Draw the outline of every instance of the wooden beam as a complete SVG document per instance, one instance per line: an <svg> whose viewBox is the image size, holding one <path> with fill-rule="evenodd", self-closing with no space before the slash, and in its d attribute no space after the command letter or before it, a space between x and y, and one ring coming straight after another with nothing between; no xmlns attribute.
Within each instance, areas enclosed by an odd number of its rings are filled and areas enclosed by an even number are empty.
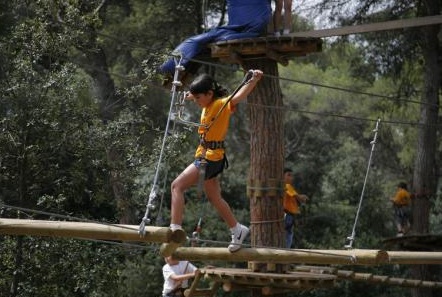
<svg viewBox="0 0 442 297"><path fill-rule="evenodd" d="M213 296L220 285L219 283L214 283L211 288L198 289L199 282L203 275L201 272L201 270L197 270L195 273L195 277L190 288L186 289L184 292L184 296L187 297L191 297L206 296L210 297Z"/></svg>
<svg viewBox="0 0 442 297"><path fill-rule="evenodd" d="M36 220L8 219L0 218L0 234L15 235L41 236L73 238L94 239L120 241L145 242L162 243L166 243L170 242L183 244L186 240L186 234L181 229L173 233L168 227L161 227L145 226L146 236L140 236L138 232L140 226L136 225L106 224L83 222L52 221Z"/></svg>
<svg viewBox="0 0 442 297"><path fill-rule="evenodd" d="M328 37L349 35L372 32L403 29L407 28L433 25L442 24L442 15L436 15L432 16L420 17L405 19L382 22L367 24L358 25L327 29L315 30L301 32L297 32L287 35L294 37L308 37L321 38Z"/></svg>
<svg viewBox="0 0 442 297"><path fill-rule="evenodd" d="M180 247L172 254L179 259L184 259L193 261L214 260L233 262L243 262L254 261L274 263L298 263L321 264L366 265L372 265L384 263L388 261L388 257L386 251L374 250L292 250L269 248L243 248L237 252L231 253L225 248L208 248L202 247L196 248Z"/></svg>
<svg viewBox="0 0 442 297"><path fill-rule="evenodd" d="M194 248L180 247L174 252L174 256L180 259L192 260L192 261L215 260L231 262L244 262L253 261L273 263L284 263L327 264L356 265L400 264L421 264L438 265L442 264L442 252L411 252L393 251L371 250L358 249L350 250L293 250L270 248L244 248L235 253L231 253L225 248L210 248L204 247Z"/></svg>
<svg viewBox="0 0 442 297"><path fill-rule="evenodd" d="M435 264L442 264L442 252L423 252L415 251L417 252L409 251L389 251L388 254L390 264L430 264L428 265Z"/></svg>

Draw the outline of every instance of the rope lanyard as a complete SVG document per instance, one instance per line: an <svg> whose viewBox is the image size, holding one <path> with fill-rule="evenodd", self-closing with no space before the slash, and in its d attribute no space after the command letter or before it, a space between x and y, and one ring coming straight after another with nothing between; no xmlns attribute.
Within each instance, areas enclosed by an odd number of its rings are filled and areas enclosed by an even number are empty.
<svg viewBox="0 0 442 297"><path fill-rule="evenodd" d="M347 237L347 243L345 246L346 249L352 249L352 246L355 238L355 234L356 226L358 221L365 190L366 185L371 164L372 157L377 139L378 132L379 128L380 120L379 118L376 123L376 127L373 131L374 133L374 137L372 141L370 142L371 146L370 156L369 157L368 164L364 181L362 190L358 207L351 235Z"/></svg>
<svg viewBox="0 0 442 297"><path fill-rule="evenodd" d="M150 210L155 210L155 200L157 199L159 191L158 182L159 173L161 165L166 144L166 140L169 133L169 126L173 116L172 115L173 107L175 103L177 95L177 87L182 86L182 83L178 80L180 72L184 70L184 67L181 65L182 57L178 58L174 58L176 66L175 69L174 78L172 84L172 91L171 102L169 110L168 117L164 134L162 142L161 149L156 168L153 183L147 204L145 214L140 224L138 233L142 236L146 235L145 234L145 225L152 223L149 214Z"/></svg>

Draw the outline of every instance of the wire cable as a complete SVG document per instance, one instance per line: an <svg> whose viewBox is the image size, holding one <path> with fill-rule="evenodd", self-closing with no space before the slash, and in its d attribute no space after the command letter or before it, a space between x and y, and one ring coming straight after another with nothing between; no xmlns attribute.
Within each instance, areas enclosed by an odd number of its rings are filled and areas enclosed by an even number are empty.
<svg viewBox="0 0 442 297"><path fill-rule="evenodd" d="M377 141L377 137L379 129L380 119L378 119L375 129L373 130L374 134L374 138L371 142L371 149L367 167L364 181L356 214L355 219L353 226L351 235L347 237L348 242L345 246L346 249L350 249L352 248L355 237L356 232L356 228L358 221L364 195L370 169L371 165L371 162L375 146Z"/></svg>
<svg viewBox="0 0 442 297"><path fill-rule="evenodd" d="M245 104L249 105L253 105L260 106L264 108L273 109L277 109L281 108L285 111L289 111L289 110L300 113L319 115L318 116L336 117L361 121L376 122L377 119L364 118L355 116L332 113L326 112L318 112L306 110L296 109L292 108L288 106L279 107L268 105L262 105L247 103ZM433 125L416 122L394 121L395 120L382 119L383 124L389 124L402 125L424 127L441 127L442 124L435 124ZM146 82L139 79L139 82L147 83L152 87L166 91L162 86L157 85L152 82ZM121 74L119 74L108 72L111 74L119 77L125 79L132 81L136 81L134 78L125 76ZM207 63L213 66L225 68L230 70L233 68L227 66L219 65L215 63ZM90 65L86 65L76 62L71 62L81 67L91 67ZM98 71L106 72L105 71L97 68L97 72ZM269 76L274 79L274 76ZM283 80L285 78L279 78Z"/></svg>

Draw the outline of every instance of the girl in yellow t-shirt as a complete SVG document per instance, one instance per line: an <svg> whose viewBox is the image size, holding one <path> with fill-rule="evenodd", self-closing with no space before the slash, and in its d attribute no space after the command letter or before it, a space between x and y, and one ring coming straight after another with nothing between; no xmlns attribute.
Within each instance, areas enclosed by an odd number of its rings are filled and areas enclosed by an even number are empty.
<svg viewBox="0 0 442 297"><path fill-rule="evenodd" d="M172 202L171 209L171 222L170 227L172 230L181 229L184 209L184 194L185 190L198 183L199 175L199 169L203 158L207 163L205 170L205 178L203 186L208 199L229 227L232 234L232 239L228 248L230 252L234 252L240 249L243 241L249 233L249 229L237 221L228 205L221 195L221 190L217 175L221 173L225 166L226 162L224 146L224 140L227 133L230 115L234 110L237 104L247 98L263 75L263 72L259 70L251 70L252 78L245 84L230 98L225 91L211 76L204 74L197 77L189 86L190 91L187 98L193 101L202 108L201 119L201 124L198 130L200 136L201 142L196 151L195 156L195 161L190 164L172 183L171 188Z"/></svg>

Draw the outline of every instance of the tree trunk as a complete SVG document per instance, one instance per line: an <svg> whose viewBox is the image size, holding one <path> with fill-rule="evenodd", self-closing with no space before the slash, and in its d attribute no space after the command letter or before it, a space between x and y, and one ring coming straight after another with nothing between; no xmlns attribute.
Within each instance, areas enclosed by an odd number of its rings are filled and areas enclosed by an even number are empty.
<svg viewBox="0 0 442 297"><path fill-rule="evenodd" d="M94 80L96 96L100 99L100 113L104 123L111 121L118 115L123 106L124 100L116 95L115 85L109 73L105 54L103 49L92 44L93 51L87 48L82 49L86 56L86 65L90 65L90 68L86 67L85 70ZM120 167L122 157L115 147L109 146L107 152L107 159L110 169L110 175L109 180L112 191L117 204L120 224L133 224L135 219L134 210L125 188Z"/></svg>
<svg viewBox="0 0 442 297"><path fill-rule="evenodd" d="M422 101L420 119L422 126L418 132L418 139L415 164L413 178L413 190L415 194L413 201L413 211L412 232L419 234L426 234L430 232L429 223L429 217L431 200L435 198L437 185L437 169L436 165L437 137L437 131L436 126L438 122L438 94L440 87L441 81L439 53L439 45L438 34L440 30L440 26L423 27L421 34L422 38L421 45L425 65L424 72L424 85L422 97ZM425 265L412 266L412 277L418 279L427 280L431 280L430 266ZM425 14L436 14L440 12L440 7L439 0L423 1L427 3ZM433 296L431 289L417 288L412 290L413 297L429 297Z"/></svg>
<svg viewBox="0 0 442 297"><path fill-rule="evenodd" d="M250 200L251 230L251 241L253 247L284 247L283 211L282 202L283 184L282 179L284 156L284 151L282 95L278 80L264 76L248 99L250 124L250 166L248 186L248 193ZM275 61L264 58L245 63L246 69L261 69L265 75L278 77L278 69ZM284 268L279 266L254 263L248 263L250 267L255 271L268 272L272 271L281 272Z"/></svg>

